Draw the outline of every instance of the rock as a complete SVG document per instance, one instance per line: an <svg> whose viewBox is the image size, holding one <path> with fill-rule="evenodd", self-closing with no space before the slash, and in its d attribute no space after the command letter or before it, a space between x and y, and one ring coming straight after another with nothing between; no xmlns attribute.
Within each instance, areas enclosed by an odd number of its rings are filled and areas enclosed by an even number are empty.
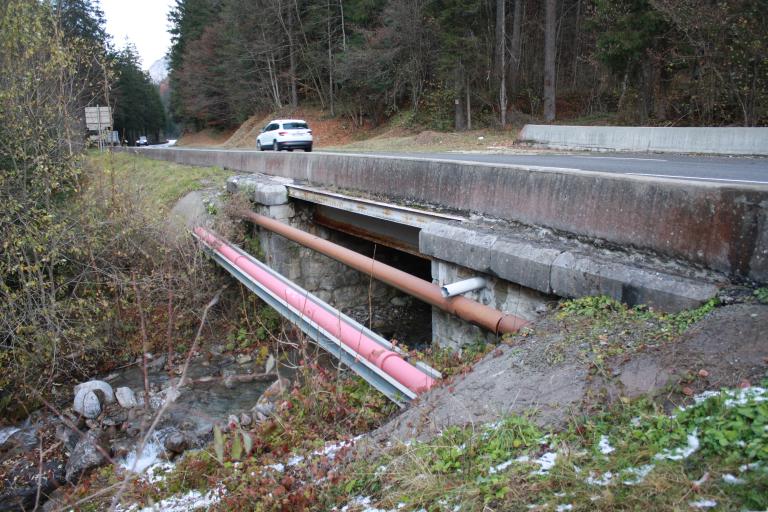
<svg viewBox="0 0 768 512"><path fill-rule="evenodd" d="M23 454L35 449L39 445L38 430L36 426L31 426L20 429L16 429L10 433L2 444L0 444L0 453L4 458L11 457L16 455Z"/></svg>
<svg viewBox="0 0 768 512"><path fill-rule="evenodd" d="M110 453L113 459L122 458L126 457L134 448L134 442L129 439L121 438L113 440L110 445Z"/></svg>
<svg viewBox="0 0 768 512"><path fill-rule="evenodd" d="M269 373L274 369L276 365L276 361L274 356L270 353L265 364L265 368L264 373Z"/></svg>
<svg viewBox="0 0 768 512"><path fill-rule="evenodd" d="M231 429L237 428L239 425L239 419L237 416L233 415L229 415L228 417L227 426Z"/></svg>
<svg viewBox="0 0 768 512"><path fill-rule="evenodd" d="M33 510L38 490L38 483L39 469L37 461L23 458L10 468L4 479L0 483L0 511ZM64 472L64 462L56 458L52 458L43 462L43 473L39 483L41 495L45 496L51 492L63 482Z"/></svg>
<svg viewBox="0 0 768 512"><path fill-rule="evenodd" d="M42 512L57 512L65 509L67 504L66 495L66 487L59 487L49 494L48 495L48 499L42 507Z"/></svg>
<svg viewBox="0 0 768 512"><path fill-rule="evenodd" d="M115 403L115 397L112 386L106 382L99 380L92 380L75 386L74 391L76 397L81 390L100 391L104 396L104 401L107 403Z"/></svg>
<svg viewBox="0 0 768 512"><path fill-rule="evenodd" d="M161 355L149 361L148 362L147 367L150 369L154 370L158 370L162 369L164 364L165 364L166 359L166 355Z"/></svg>
<svg viewBox="0 0 768 512"><path fill-rule="evenodd" d="M259 399L256 404L251 410L254 416L257 421L263 421L274 413L275 409L275 403L289 387L290 381L287 379L280 377L266 389Z"/></svg>
<svg viewBox="0 0 768 512"><path fill-rule="evenodd" d="M92 419L97 417L101 412L101 403L95 392L89 389L83 388L76 394L73 405L74 410L86 418Z"/></svg>
<svg viewBox="0 0 768 512"><path fill-rule="evenodd" d="M170 429L165 436L163 443L165 449L170 452L177 455L183 453L187 448L188 450L190 444L188 438L180 431L176 429Z"/></svg>
<svg viewBox="0 0 768 512"><path fill-rule="evenodd" d="M58 424L55 430L55 438L58 440L63 442L66 450L68 451L72 451L76 445L79 437L77 433L70 428L63 424Z"/></svg>
<svg viewBox="0 0 768 512"><path fill-rule="evenodd" d="M108 405L104 410L104 417L101 423L108 426L115 426L123 424L128 418L128 411L116 404Z"/></svg>
<svg viewBox="0 0 768 512"><path fill-rule="evenodd" d="M217 356L221 355L225 350L224 346L220 344L215 344L217 345L213 345L209 348L209 352L214 355Z"/></svg>
<svg viewBox="0 0 768 512"><path fill-rule="evenodd" d="M394 306L399 307L403 307L407 305L407 301L404 297L398 296L394 296L390 301L390 303Z"/></svg>
<svg viewBox="0 0 768 512"><path fill-rule="evenodd" d="M115 394L117 401L122 407L127 408L133 408L139 406L134 393L129 387L120 387L115 390Z"/></svg>
<svg viewBox="0 0 768 512"><path fill-rule="evenodd" d="M242 365L249 363L253 360L253 357L249 354L241 354L237 356L236 360L237 364Z"/></svg>
<svg viewBox="0 0 768 512"><path fill-rule="evenodd" d="M245 413L241 413L239 418L241 426L247 426L251 425L252 421L252 420L251 416Z"/></svg>
<svg viewBox="0 0 768 512"><path fill-rule="evenodd" d="M101 445L101 441L102 432L97 429L93 429L84 434L79 440L71 454L65 469L65 475L66 481L74 484L86 471L104 464L106 460L100 449L104 450Z"/></svg>

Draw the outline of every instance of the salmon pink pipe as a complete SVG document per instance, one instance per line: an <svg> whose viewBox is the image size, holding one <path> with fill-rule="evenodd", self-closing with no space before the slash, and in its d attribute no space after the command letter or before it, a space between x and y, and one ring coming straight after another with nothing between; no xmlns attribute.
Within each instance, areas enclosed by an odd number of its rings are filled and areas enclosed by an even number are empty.
<svg viewBox="0 0 768 512"><path fill-rule="evenodd" d="M350 325L313 301L259 267L240 254L227 243L202 227L196 227L194 232L211 247L225 257L233 264L296 309L304 316L319 326L400 383L415 393L421 393L431 388L435 383L434 379L424 373L403 359L399 354L383 347L364 333Z"/></svg>

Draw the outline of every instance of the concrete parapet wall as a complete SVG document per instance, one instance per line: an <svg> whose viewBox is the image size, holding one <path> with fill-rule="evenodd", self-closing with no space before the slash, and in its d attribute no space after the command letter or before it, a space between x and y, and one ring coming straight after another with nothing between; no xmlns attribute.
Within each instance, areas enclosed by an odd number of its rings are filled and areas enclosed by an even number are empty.
<svg viewBox="0 0 768 512"><path fill-rule="evenodd" d="M524 126L517 140L532 142L556 149L572 149L665 152L740 155L768 155L768 128L728 127L635 127L589 126L529 125Z"/></svg>
<svg viewBox="0 0 768 512"><path fill-rule="evenodd" d="M672 312L696 307L717 294L717 276L693 275L690 269L671 265L656 264L650 261L633 261L624 254L590 248L581 244L559 240L536 239L511 232L493 231L474 226L434 222L420 232L420 250L423 254L444 260L543 293L572 298L591 295L606 295L631 305L644 304Z"/></svg>
<svg viewBox="0 0 768 512"><path fill-rule="evenodd" d="M135 149L149 157L193 165L215 165L240 171L257 172L294 179L315 185L398 202L429 206L551 228L573 236L602 240L621 247L639 249L763 283L768 282L768 186L734 186L655 178L519 166L504 166L453 161L326 153L274 153L270 152L167 149Z"/></svg>

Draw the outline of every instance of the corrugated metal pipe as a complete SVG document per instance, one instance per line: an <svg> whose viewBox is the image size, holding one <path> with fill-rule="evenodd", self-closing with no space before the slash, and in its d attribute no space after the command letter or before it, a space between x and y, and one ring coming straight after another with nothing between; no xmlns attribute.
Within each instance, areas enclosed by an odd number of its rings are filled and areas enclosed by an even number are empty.
<svg viewBox="0 0 768 512"><path fill-rule="evenodd" d="M243 218L293 241L319 252L432 305L497 334L513 333L530 323L517 316L505 314L497 310L461 296L450 298L443 297L439 286L380 262L301 230L286 225L276 220L248 210L243 210L238 214Z"/></svg>
<svg viewBox="0 0 768 512"><path fill-rule="evenodd" d="M255 264L224 240L202 227L197 227L193 230L197 236L226 259L231 264L247 274L298 311L301 315L322 328L350 348L361 357L366 359L413 392L421 393L431 388L436 383L433 378L409 363L398 353L383 347L367 335L317 303L312 299Z"/></svg>

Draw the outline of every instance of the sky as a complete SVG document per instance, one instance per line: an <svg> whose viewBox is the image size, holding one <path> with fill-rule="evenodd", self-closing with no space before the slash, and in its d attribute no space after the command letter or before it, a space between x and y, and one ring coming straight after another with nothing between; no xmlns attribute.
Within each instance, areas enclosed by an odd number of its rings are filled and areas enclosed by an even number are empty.
<svg viewBox="0 0 768 512"><path fill-rule="evenodd" d="M144 70L148 70L151 65L166 54L170 46L170 35L168 31L167 15L175 0L101 0L100 4L106 19L106 30L112 36L116 48L121 49L126 46L126 39L135 45L141 58L141 65Z"/></svg>

